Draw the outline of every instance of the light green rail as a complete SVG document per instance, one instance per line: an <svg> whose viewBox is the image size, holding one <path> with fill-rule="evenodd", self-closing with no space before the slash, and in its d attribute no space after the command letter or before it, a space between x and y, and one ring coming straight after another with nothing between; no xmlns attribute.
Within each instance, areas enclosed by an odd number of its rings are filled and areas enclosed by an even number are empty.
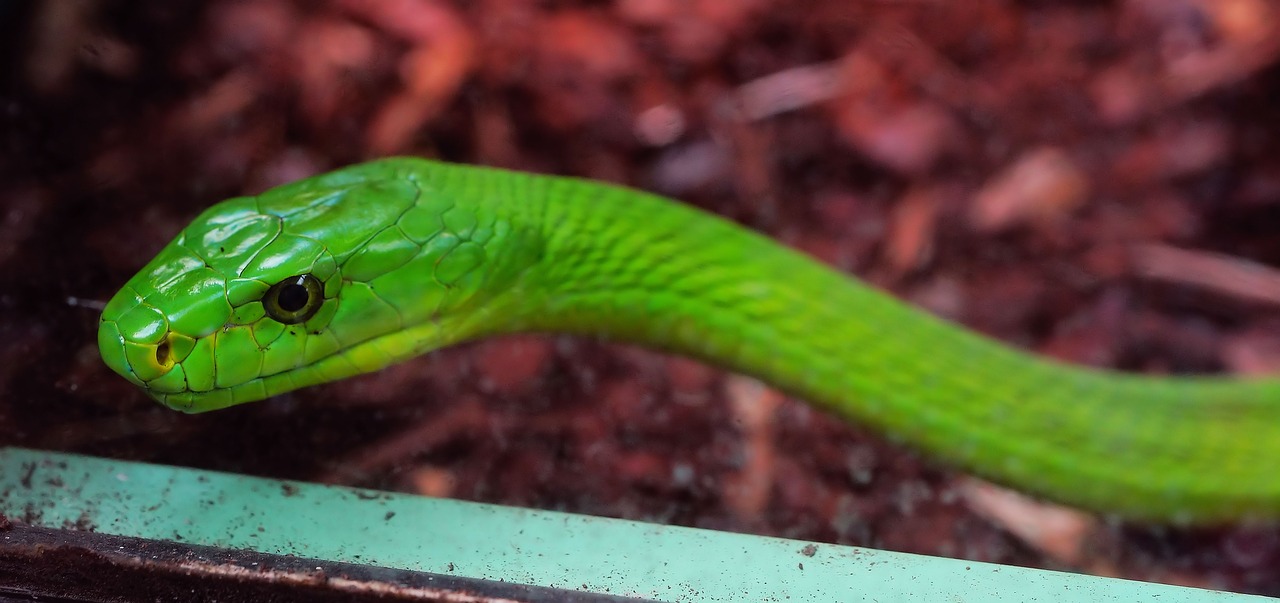
<svg viewBox="0 0 1280 603"><path fill-rule="evenodd" d="M1048 601L1059 603L1240 603L1269 601L1260 597L941 558L551 512L275 480L13 448L0 449L0 513L14 519L33 518L38 526L90 525L100 533L202 545L550 587L672 601L705 602L720 601L973 602L990 603Z"/></svg>

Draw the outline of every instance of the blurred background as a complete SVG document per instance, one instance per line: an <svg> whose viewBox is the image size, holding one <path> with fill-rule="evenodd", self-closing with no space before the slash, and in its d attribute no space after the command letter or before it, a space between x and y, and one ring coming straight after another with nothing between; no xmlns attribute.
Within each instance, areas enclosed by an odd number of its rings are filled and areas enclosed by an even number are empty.
<svg viewBox="0 0 1280 603"><path fill-rule="evenodd" d="M1280 373L1280 275L1265 266L1280 263L1280 2L1265 0L894 1L880 0L457 0L13 0L0 2L0 443L129 459L1234 590L1280 596L1280 529L1247 525L1195 531L1137 526L1037 505L947 469L745 379L687 360L583 338L522 336L459 346L377 374L206 415L186 416L160 407L100 364L95 337L98 311L111 294L202 208L217 201L373 157L403 154L614 181L673 196L755 228L931 311L1018 346L1072 362L1147 372Z"/></svg>

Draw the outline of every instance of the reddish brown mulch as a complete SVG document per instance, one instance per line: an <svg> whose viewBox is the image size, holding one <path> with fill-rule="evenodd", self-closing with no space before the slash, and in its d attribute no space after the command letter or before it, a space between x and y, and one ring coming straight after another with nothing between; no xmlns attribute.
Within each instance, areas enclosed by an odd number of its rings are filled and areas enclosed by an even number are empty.
<svg viewBox="0 0 1280 603"><path fill-rule="evenodd" d="M0 443L674 523L1280 595L1280 530L1241 527L1211 531L1160 530L1102 522L1063 544L1014 537L1008 516L976 513L967 480L747 381L692 362L584 339L521 337L461 346L379 374L212 414L187 417L158 407L102 365L95 350L96 309L199 209L217 200L375 156L402 153L617 181L675 196L770 234L935 312L1021 346L1071 361L1137 370L1266 372L1280 367L1277 277L1248 263L1280 263L1280 75L1280 3L1265 0L997 1L939 3L745 0L649 1L394 0L0 3Z"/></svg>

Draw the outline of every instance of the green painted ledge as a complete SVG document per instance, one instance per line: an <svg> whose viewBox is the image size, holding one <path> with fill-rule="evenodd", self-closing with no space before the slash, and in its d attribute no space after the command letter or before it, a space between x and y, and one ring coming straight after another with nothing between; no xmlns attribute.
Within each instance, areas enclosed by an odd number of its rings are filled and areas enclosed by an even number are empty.
<svg viewBox="0 0 1280 603"><path fill-rule="evenodd" d="M671 601L839 601L972 602L1051 601L1059 603L1144 602L1174 603L1211 601L1229 603L1271 600L1260 597L882 551L363 490L284 481L13 448L0 448L0 514L38 527L87 529L107 534L482 579Z"/></svg>

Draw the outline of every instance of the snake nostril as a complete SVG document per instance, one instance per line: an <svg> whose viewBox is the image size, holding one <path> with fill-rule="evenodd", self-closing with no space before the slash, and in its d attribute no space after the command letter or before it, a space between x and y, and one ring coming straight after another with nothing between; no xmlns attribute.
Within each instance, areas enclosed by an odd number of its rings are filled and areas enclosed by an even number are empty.
<svg viewBox="0 0 1280 603"><path fill-rule="evenodd" d="M171 348L170 343L167 338L156 347L156 360L158 365L163 366L169 366L171 359Z"/></svg>

